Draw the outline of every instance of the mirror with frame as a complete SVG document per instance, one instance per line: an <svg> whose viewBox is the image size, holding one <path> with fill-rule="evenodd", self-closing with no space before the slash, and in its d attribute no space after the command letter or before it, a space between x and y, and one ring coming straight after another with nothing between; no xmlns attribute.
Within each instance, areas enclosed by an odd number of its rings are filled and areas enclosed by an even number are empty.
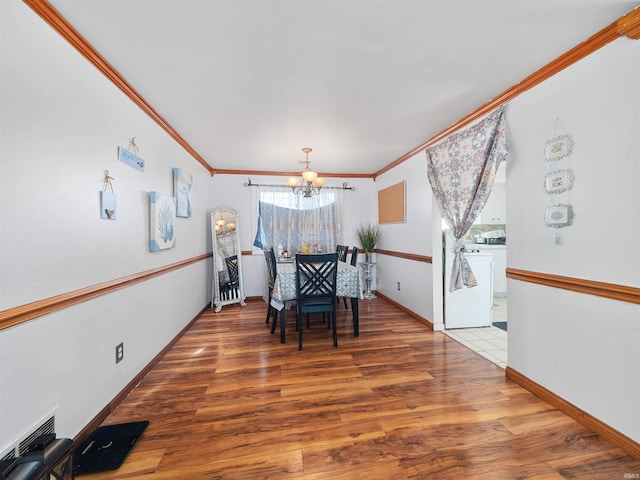
<svg viewBox="0 0 640 480"><path fill-rule="evenodd" d="M213 272L211 308L215 308L215 312L219 312L223 306L231 304L240 303L243 308L246 304L245 299L241 261L241 253L238 232L238 215L236 210L226 205L222 205L210 210L213 254Z"/></svg>

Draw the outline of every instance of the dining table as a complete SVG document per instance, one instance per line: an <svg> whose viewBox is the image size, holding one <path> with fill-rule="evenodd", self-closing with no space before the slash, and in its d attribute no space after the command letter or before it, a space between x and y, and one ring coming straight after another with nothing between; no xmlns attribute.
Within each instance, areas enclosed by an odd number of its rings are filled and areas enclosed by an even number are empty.
<svg viewBox="0 0 640 480"><path fill-rule="evenodd" d="M286 313L287 307L293 304L297 298L296 277L296 265L294 257L289 259L279 259L276 264L276 278L274 284L271 301L271 305L279 311L280 321L280 339L281 343L285 343L286 320ZM360 271L358 267L339 261L337 274L336 293L336 297L349 297L351 301L354 329L354 336L359 336L358 300L363 296L360 279Z"/></svg>

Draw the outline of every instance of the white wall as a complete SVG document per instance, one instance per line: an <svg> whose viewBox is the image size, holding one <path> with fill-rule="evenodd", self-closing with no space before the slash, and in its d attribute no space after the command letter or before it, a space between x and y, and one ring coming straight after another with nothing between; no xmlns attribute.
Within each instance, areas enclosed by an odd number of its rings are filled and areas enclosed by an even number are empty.
<svg viewBox="0 0 640 480"><path fill-rule="evenodd" d="M381 225L382 234L377 248L420 255L433 256L434 247L433 243L432 226L433 202L432 193L427 177L427 164L425 154L421 152L396 167L381 175L376 180L376 192L402 181L406 181L406 222ZM433 282L434 268L438 267L431 264L385 255L376 254L377 281L376 290L430 321L434 322ZM377 193L375 194L376 208L375 211L377 215ZM396 289L398 281L401 286L400 292Z"/></svg>
<svg viewBox="0 0 640 480"><path fill-rule="evenodd" d="M640 42L620 38L511 102L506 110L509 133L509 159L507 163L508 241L508 267L635 287L640 287L640 254L637 245L640 238L640 93ZM517 281L508 280L509 362L511 367L636 441L640 441L640 371L638 357L640 346L640 305L632 304ZM543 154L544 146L554 127L556 116L575 142L574 153L567 159L575 175L575 186L568 196L575 210L574 225L560 231L560 245L555 245L553 229L545 228L543 216L547 201L543 186L546 164Z"/></svg>
<svg viewBox="0 0 640 480"><path fill-rule="evenodd" d="M22 2L3 2L1 21L1 96L0 253L0 311L200 255L210 250L208 212L213 202L210 174ZM44 417L55 412L58 436L74 437L209 301L210 260L201 262L0 332L0 455ZM172 168L177 166L193 174L193 218L176 220L177 247L171 250L149 253L149 190L173 193ZM100 196L104 170L109 170L117 196L117 221L100 220ZM125 146L136 135L141 157L147 162L143 174L117 160L117 146ZM125 359L115 365L115 345L124 341Z"/></svg>

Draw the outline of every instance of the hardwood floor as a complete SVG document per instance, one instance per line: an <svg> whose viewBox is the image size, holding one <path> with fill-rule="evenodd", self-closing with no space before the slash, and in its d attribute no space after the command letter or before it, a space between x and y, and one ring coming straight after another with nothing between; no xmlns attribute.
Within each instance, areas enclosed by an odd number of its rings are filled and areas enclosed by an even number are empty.
<svg viewBox="0 0 640 480"><path fill-rule="evenodd" d="M304 349L299 352L292 314L287 326L287 343L282 345L264 322L267 306L261 301L250 301L246 307L225 306L220 313L206 312L116 409L103 424L149 419L149 426L122 467L116 471L78 477L85 479L333 479L539 479L620 479L640 473L640 461L628 455L508 379L502 369L442 333L432 331L382 299L360 302L360 338L353 337L349 311L340 304L338 321L339 348L332 348L331 331L317 319L304 334Z"/></svg>

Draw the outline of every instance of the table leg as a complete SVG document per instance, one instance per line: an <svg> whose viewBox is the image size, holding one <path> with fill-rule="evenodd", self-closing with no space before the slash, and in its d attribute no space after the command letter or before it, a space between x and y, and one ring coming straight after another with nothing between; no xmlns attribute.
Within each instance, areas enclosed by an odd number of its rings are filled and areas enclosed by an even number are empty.
<svg viewBox="0 0 640 480"><path fill-rule="evenodd" d="M358 298L356 297L352 297L351 300L353 320L354 332L354 336L357 337L359 336L359 307Z"/></svg>

